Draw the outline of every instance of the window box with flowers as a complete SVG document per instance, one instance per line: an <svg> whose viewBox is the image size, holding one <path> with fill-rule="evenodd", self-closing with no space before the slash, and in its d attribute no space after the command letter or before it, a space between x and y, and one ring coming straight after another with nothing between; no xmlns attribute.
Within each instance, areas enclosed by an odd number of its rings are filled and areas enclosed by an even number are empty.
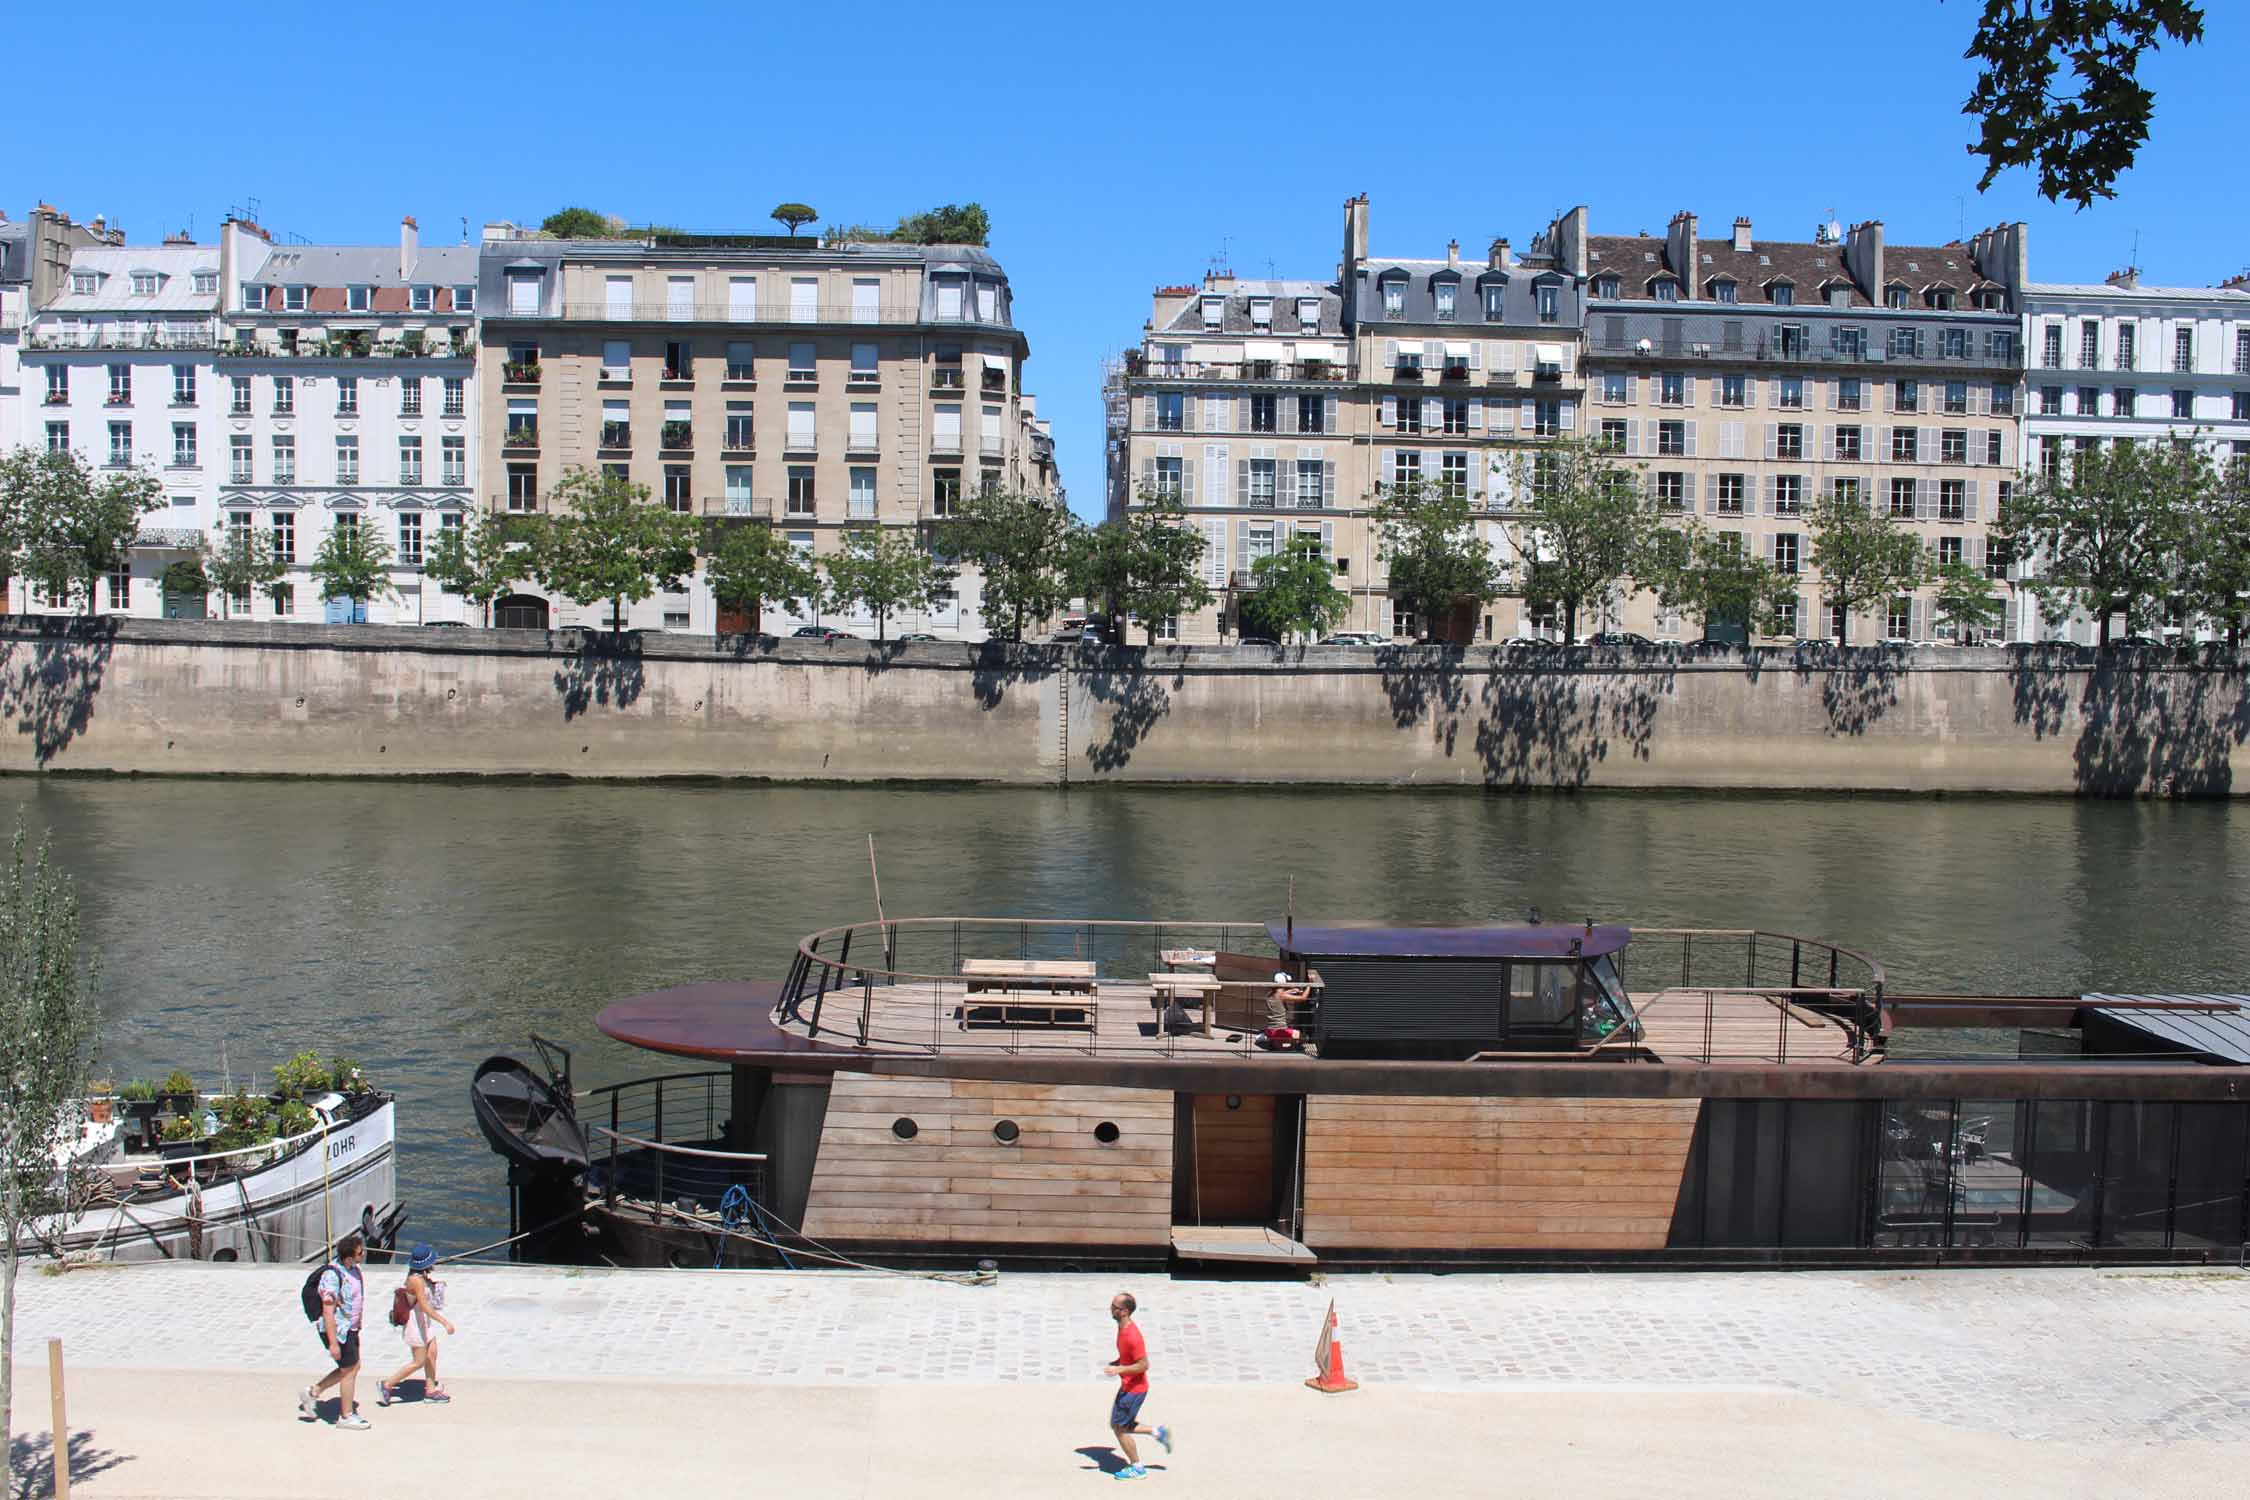
<svg viewBox="0 0 2250 1500"><path fill-rule="evenodd" d="M666 421L661 426L661 445L666 450L685 450L692 447L692 423L684 421Z"/></svg>
<svg viewBox="0 0 2250 1500"><path fill-rule="evenodd" d="M528 424L509 429L505 435L504 444L509 449L530 449L538 447L538 433L536 425Z"/></svg>
<svg viewBox="0 0 2250 1500"><path fill-rule="evenodd" d="M541 376L541 367L537 361L509 361L504 364L504 381L513 384L538 384Z"/></svg>

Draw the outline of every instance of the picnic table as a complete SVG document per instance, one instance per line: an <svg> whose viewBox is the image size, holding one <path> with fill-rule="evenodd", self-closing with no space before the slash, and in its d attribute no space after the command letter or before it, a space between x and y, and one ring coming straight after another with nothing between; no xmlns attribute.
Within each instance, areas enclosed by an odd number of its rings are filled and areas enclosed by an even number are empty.
<svg viewBox="0 0 2250 1500"><path fill-rule="evenodd" d="M1211 1000L1223 986L1223 981L1207 973L1179 972L1156 972L1149 975L1153 1004L1162 1010L1172 1001L1193 997L1201 1011L1203 1035L1211 1036L1213 1032Z"/></svg>
<svg viewBox="0 0 2250 1500"><path fill-rule="evenodd" d="M970 993L986 990L1041 990L1092 995L1097 991L1095 964L1090 961L1066 960L989 959L963 959L959 968Z"/></svg>
<svg viewBox="0 0 2250 1500"><path fill-rule="evenodd" d="M1160 950L1160 960L1172 970L1195 968L1211 969L1216 965L1218 955L1214 949L1171 948Z"/></svg>

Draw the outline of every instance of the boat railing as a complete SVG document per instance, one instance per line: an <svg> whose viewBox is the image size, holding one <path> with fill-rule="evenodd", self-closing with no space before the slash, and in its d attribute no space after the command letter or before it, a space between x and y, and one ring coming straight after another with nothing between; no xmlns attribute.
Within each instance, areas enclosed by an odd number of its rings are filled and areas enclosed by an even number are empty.
<svg viewBox="0 0 2250 1500"><path fill-rule="evenodd" d="M645 1204L660 1217L667 1205L693 1213L725 1214L731 1189L740 1188L750 1203L766 1205L766 1154L727 1150L732 1114L732 1074L724 1071L664 1075L583 1091L578 1097L578 1117L591 1139L595 1186L612 1209L620 1199Z"/></svg>
<svg viewBox="0 0 2250 1500"><path fill-rule="evenodd" d="M319 1140L355 1122L349 1118L342 1117L318 1123L315 1127L291 1136L281 1136L246 1146L189 1155L163 1157L154 1164L168 1176L182 1170L204 1182L245 1171L251 1171L284 1159L306 1144Z"/></svg>

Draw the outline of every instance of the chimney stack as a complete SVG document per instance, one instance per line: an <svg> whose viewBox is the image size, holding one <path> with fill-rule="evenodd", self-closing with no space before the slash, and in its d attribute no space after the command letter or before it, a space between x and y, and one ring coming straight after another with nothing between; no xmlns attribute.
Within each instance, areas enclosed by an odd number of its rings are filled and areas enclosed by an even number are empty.
<svg viewBox="0 0 2250 1500"><path fill-rule="evenodd" d="M414 216L408 215L402 218L400 237L400 276L402 281L411 279L418 257L418 226Z"/></svg>
<svg viewBox="0 0 2250 1500"><path fill-rule="evenodd" d="M1753 249L1752 222L1747 216L1738 216L1733 223L1732 248L1736 253L1748 253Z"/></svg>
<svg viewBox="0 0 2250 1500"><path fill-rule="evenodd" d="M1504 236L1494 240L1489 248L1488 265L1490 269L1501 270L1509 269L1513 262L1512 252L1509 239Z"/></svg>
<svg viewBox="0 0 2250 1500"><path fill-rule="evenodd" d="M2221 289L2232 290L2250 291L2250 268L2247 268L2219 284Z"/></svg>
<svg viewBox="0 0 2250 1500"><path fill-rule="evenodd" d="M2137 267L2128 267L2108 274L2105 283L2111 286L2129 290L2137 288L2139 271Z"/></svg>
<svg viewBox="0 0 2250 1500"><path fill-rule="evenodd" d="M1460 264L1459 243L1457 239L1452 239L1448 241L1447 254L1447 263L1450 268L1458 269Z"/></svg>
<svg viewBox="0 0 2250 1500"><path fill-rule="evenodd" d="M1346 219L1342 278L1348 281L1358 267L1368 256L1369 224L1368 196L1364 192L1346 200Z"/></svg>

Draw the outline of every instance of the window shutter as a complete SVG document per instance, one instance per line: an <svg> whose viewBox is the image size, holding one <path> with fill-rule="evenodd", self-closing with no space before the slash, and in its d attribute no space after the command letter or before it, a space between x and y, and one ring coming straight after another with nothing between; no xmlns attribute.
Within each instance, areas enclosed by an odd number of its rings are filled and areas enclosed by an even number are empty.
<svg viewBox="0 0 2250 1500"><path fill-rule="evenodd" d="M1877 451L1873 460L1878 463L1887 463L1891 461L1893 439L1891 426L1877 427L1878 441Z"/></svg>
<svg viewBox="0 0 2250 1500"><path fill-rule="evenodd" d="M1249 547L1249 522L1245 519L1238 519L1235 523L1235 571L1246 574L1250 569Z"/></svg>
<svg viewBox="0 0 2250 1500"><path fill-rule="evenodd" d="M1226 521L1222 518L1205 518L1202 524L1205 544L1203 561L1206 584L1215 589L1224 588L1227 583Z"/></svg>
<svg viewBox="0 0 2250 1500"><path fill-rule="evenodd" d="M1185 505L1191 505L1197 502L1197 468L1195 459L1182 458L1182 482L1180 500Z"/></svg>
<svg viewBox="0 0 2250 1500"><path fill-rule="evenodd" d="M1915 487L1915 513L1918 519L1930 519L1936 516L1936 481L1918 478L1914 481Z"/></svg>
<svg viewBox="0 0 2250 1500"><path fill-rule="evenodd" d="M1483 363L1482 356L1484 347L1482 341L1472 341L1469 345L1469 366L1472 371L1481 370Z"/></svg>
<svg viewBox="0 0 2250 1500"><path fill-rule="evenodd" d="M1249 486L1250 460L1244 458L1235 460L1235 503L1241 507L1248 507L1250 498Z"/></svg>
<svg viewBox="0 0 2250 1500"><path fill-rule="evenodd" d="M1986 565L1988 557L1987 540L1981 536L1969 537L1966 551L1967 559L1970 565L1981 573Z"/></svg>
<svg viewBox="0 0 2250 1500"><path fill-rule="evenodd" d="M1383 361L1386 369L1394 369L1398 363L1398 342L1394 340L1385 340Z"/></svg>
<svg viewBox="0 0 2250 1500"><path fill-rule="evenodd" d="M1395 471L1394 450L1386 448L1376 449L1377 467L1376 481L1380 485L1388 485L1392 483Z"/></svg>
<svg viewBox="0 0 2250 1500"><path fill-rule="evenodd" d="M1380 423L1383 428L1392 428L1396 426L1397 418L1397 397L1387 395L1381 398Z"/></svg>
<svg viewBox="0 0 2250 1500"><path fill-rule="evenodd" d="M1324 398L1325 430L1332 433L1338 430L1338 398L1332 395Z"/></svg>
<svg viewBox="0 0 2250 1500"><path fill-rule="evenodd" d="M1767 533L1761 538L1762 554L1765 561L1772 564L1776 559L1776 533Z"/></svg>
<svg viewBox="0 0 2250 1500"><path fill-rule="evenodd" d="M1152 456L1143 459L1141 482L1144 488L1152 490L1155 484L1156 470L1156 461Z"/></svg>
<svg viewBox="0 0 2250 1500"><path fill-rule="evenodd" d="M1467 403L1467 426L1472 431L1483 430L1484 422L1483 417L1484 405L1481 400L1473 399Z"/></svg>
<svg viewBox="0 0 2250 1500"><path fill-rule="evenodd" d="M1575 347L1566 343L1560 350L1561 356L1559 367L1562 378L1567 382L1573 375L1575 364Z"/></svg>
<svg viewBox="0 0 2250 1500"><path fill-rule="evenodd" d="M1629 405L1637 401L1637 375L1628 372L1626 380L1626 400Z"/></svg>
<svg viewBox="0 0 2250 1500"><path fill-rule="evenodd" d="M1764 495L1763 509L1765 515L1772 516L1778 514L1778 476L1767 475L1763 479Z"/></svg>
<svg viewBox="0 0 2250 1500"><path fill-rule="evenodd" d="M1285 396L1276 398L1278 430L1283 433L1294 434L1298 429L1298 404L1295 399Z"/></svg>
<svg viewBox="0 0 2250 1500"><path fill-rule="evenodd" d="M1532 400L1525 400L1520 403L1519 426L1527 432L1536 432L1536 402Z"/></svg>
<svg viewBox="0 0 2250 1500"><path fill-rule="evenodd" d="M1331 461L1322 461L1321 480L1322 502L1325 507L1332 507L1334 503L1334 490L1337 465Z"/></svg>
<svg viewBox="0 0 2250 1500"><path fill-rule="evenodd" d="M1495 372L1512 374L1516 368L1516 350L1514 344L1507 342L1496 342L1493 346L1493 355L1490 366Z"/></svg>
<svg viewBox="0 0 2250 1500"><path fill-rule="evenodd" d="M1692 408L1696 403L1697 397L1697 377L1688 374L1683 380L1684 404Z"/></svg>
<svg viewBox="0 0 2250 1500"><path fill-rule="evenodd" d="M1698 474L1692 470L1685 473L1683 496L1685 509L1691 512L1695 509L1697 497L1698 481Z"/></svg>
<svg viewBox="0 0 2250 1500"><path fill-rule="evenodd" d="M1157 424L1156 408L1157 404L1156 397L1151 394L1143 397L1143 409L1142 426L1146 429L1154 430Z"/></svg>
<svg viewBox="0 0 2250 1500"><path fill-rule="evenodd" d="M1642 456L1641 422L1636 419L1627 419L1626 452L1627 457Z"/></svg>
<svg viewBox="0 0 2250 1500"><path fill-rule="evenodd" d="M1423 343L1424 368L1431 369L1441 368L1444 361L1444 346L1442 341L1430 340Z"/></svg>
<svg viewBox="0 0 2250 1500"><path fill-rule="evenodd" d="M1422 400L1422 424L1424 432L1435 432L1441 430L1443 421L1443 404L1441 398L1429 397Z"/></svg>
<svg viewBox="0 0 2250 1500"><path fill-rule="evenodd" d="M1559 405L1560 430L1567 435L1576 431L1576 402L1564 399Z"/></svg>
<svg viewBox="0 0 2250 1500"><path fill-rule="evenodd" d="M2003 428L2002 433L2002 467L2013 469L2015 462L2015 434L2012 428Z"/></svg>
<svg viewBox="0 0 2250 1500"><path fill-rule="evenodd" d="M1769 461L1777 459L1778 446L1777 423L1765 423L1763 457Z"/></svg>
<svg viewBox="0 0 2250 1500"><path fill-rule="evenodd" d="M1684 423L1684 457L1698 457L1698 420L1689 420Z"/></svg>
<svg viewBox="0 0 2250 1500"><path fill-rule="evenodd" d="M1502 402L1494 402L1487 407L1487 418L1488 430L1496 435L1510 434L1514 431L1516 408L1512 403Z"/></svg>

